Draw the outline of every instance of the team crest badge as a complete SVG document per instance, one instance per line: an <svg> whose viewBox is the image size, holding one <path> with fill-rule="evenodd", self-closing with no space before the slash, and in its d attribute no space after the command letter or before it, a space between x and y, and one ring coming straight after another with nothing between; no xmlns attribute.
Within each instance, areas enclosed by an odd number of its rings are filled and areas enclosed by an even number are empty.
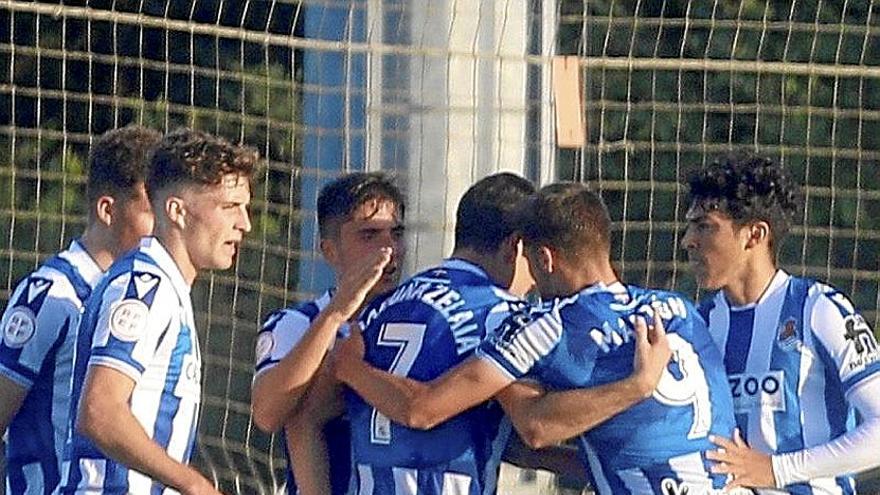
<svg viewBox="0 0 880 495"><path fill-rule="evenodd" d="M12 309L7 318L3 326L3 342L7 347L15 349L23 347L35 334L36 326L36 318L32 311L26 306L19 306Z"/></svg>
<svg viewBox="0 0 880 495"><path fill-rule="evenodd" d="M116 338L125 342L134 342L140 339L147 325L147 321L149 309L145 303L137 299L126 299L115 304L112 308L109 325L111 334Z"/></svg>
<svg viewBox="0 0 880 495"><path fill-rule="evenodd" d="M797 347L799 343L797 328L797 321L793 318L789 318L779 327L777 340L779 347L785 350L791 350Z"/></svg>

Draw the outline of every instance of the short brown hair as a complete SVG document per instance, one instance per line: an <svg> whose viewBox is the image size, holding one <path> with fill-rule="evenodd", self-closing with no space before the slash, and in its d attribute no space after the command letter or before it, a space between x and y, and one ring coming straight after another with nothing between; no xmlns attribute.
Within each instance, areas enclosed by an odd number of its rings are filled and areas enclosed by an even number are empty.
<svg viewBox="0 0 880 495"><path fill-rule="evenodd" d="M382 172L354 172L341 176L322 188L319 194L317 202L317 211L319 230L321 239L332 238L339 235L341 225L351 219L352 214L363 205L373 200L390 201L399 212L402 218L405 214L405 201L402 193L396 184L392 176Z"/></svg>
<svg viewBox="0 0 880 495"><path fill-rule="evenodd" d="M610 236L611 222L609 213L601 197L584 184L572 182L563 182L545 186L529 199L521 210L520 219L520 226L525 244L550 246L560 251L562 255L571 258L582 256L610 255L611 240Z"/></svg>
<svg viewBox="0 0 880 495"><path fill-rule="evenodd" d="M124 197L132 197L137 184L146 182L151 157L163 136L158 131L138 125L129 125L124 127L107 131L97 139L90 151L87 185L87 197L90 203L94 203L99 197L106 195Z"/></svg>
<svg viewBox="0 0 880 495"><path fill-rule="evenodd" d="M151 201L157 192L170 185L181 184L218 185L227 174L237 174L250 179L255 171L259 156L255 149L247 146L231 144L224 139L207 133L186 128L182 128L171 132L164 137L153 155L150 172L146 185Z"/></svg>

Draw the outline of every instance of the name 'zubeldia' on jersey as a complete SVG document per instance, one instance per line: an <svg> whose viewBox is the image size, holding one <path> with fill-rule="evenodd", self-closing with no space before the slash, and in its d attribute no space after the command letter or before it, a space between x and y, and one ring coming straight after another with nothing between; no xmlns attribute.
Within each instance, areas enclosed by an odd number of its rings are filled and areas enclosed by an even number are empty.
<svg viewBox="0 0 880 495"><path fill-rule="evenodd" d="M447 280L417 277L400 287L377 307L369 311L364 320L365 327L389 307L398 303L408 301L418 301L428 305L442 314L449 324L456 346L456 352L460 355L475 349L479 345L481 338L478 323L474 321L474 312L467 309L461 309L465 303L460 294L449 285Z"/></svg>

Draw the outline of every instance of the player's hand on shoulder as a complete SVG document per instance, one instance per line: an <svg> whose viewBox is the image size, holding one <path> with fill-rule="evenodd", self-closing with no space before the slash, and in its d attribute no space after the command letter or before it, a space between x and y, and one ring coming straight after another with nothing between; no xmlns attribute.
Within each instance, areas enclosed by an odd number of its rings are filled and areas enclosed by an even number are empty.
<svg viewBox="0 0 880 495"><path fill-rule="evenodd" d="M338 380L345 382L354 374L358 372L359 368L362 364L365 350L365 346L360 326L357 322L351 324L350 335L345 339L337 342L332 355L333 363L333 373Z"/></svg>
<svg viewBox="0 0 880 495"><path fill-rule="evenodd" d="M657 314L653 312L650 323L642 316L636 317L635 326L636 343L633 366L633 375L646 398L652 394L669 362L672 354L666 333L663 321Z"/></svg>
<svg viewBox="0 0 880 495"><path fill-rule="evenodd" d="M391 260L392 249L388 247L382 247L374 252L360 263L354 265L352 269L340 274L338 287L330 303L331 310L338 312L344 319L350 319L363 304L368 294L381 278L385 269Z"/></svg>

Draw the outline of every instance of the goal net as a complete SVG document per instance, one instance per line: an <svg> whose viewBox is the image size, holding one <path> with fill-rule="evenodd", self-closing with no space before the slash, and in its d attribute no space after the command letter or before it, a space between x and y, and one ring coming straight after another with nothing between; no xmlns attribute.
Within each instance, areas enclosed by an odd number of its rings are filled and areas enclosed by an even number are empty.
<svg viewBox="0 0 880 495"><path fill-rule="evenodd" d="M476 179L498 170L512 170L543 184L556 179L588 181L601 191L615 218L614 256L626 280L699 294L679 248L685 193L681 183L688 171L734 149L755 150L782 161L805 186L806 208L782 253L782 264L793 272L823 278L846 290L877 328L880 242L880 29L874 3L809 1L763 2L511 0L414 2L403 0L95 0L67 2L0 1L0 302L5 303L18 279L82 232L85 216L83 187L88 147L99 133L134 121L164 130L182 125L198 128L258 147L266 164L254 186L254 226L233 271L214 273L197 281L193 294L205 360L204 399L197 462L228 493L271 493L283 484L284 459L278 440L257 430L250 419L249 400L255 333L267 311L312 297L333 282L316 249L315 202L318 188L347 170L394 170L408 191L409 271L428 265L450 251L455 206L462 192ZM575 148L559 149L555 140L553 59L555 55L575 55L586 135ZM536 493L545 478L514 475L504 493Z"/></svg>

